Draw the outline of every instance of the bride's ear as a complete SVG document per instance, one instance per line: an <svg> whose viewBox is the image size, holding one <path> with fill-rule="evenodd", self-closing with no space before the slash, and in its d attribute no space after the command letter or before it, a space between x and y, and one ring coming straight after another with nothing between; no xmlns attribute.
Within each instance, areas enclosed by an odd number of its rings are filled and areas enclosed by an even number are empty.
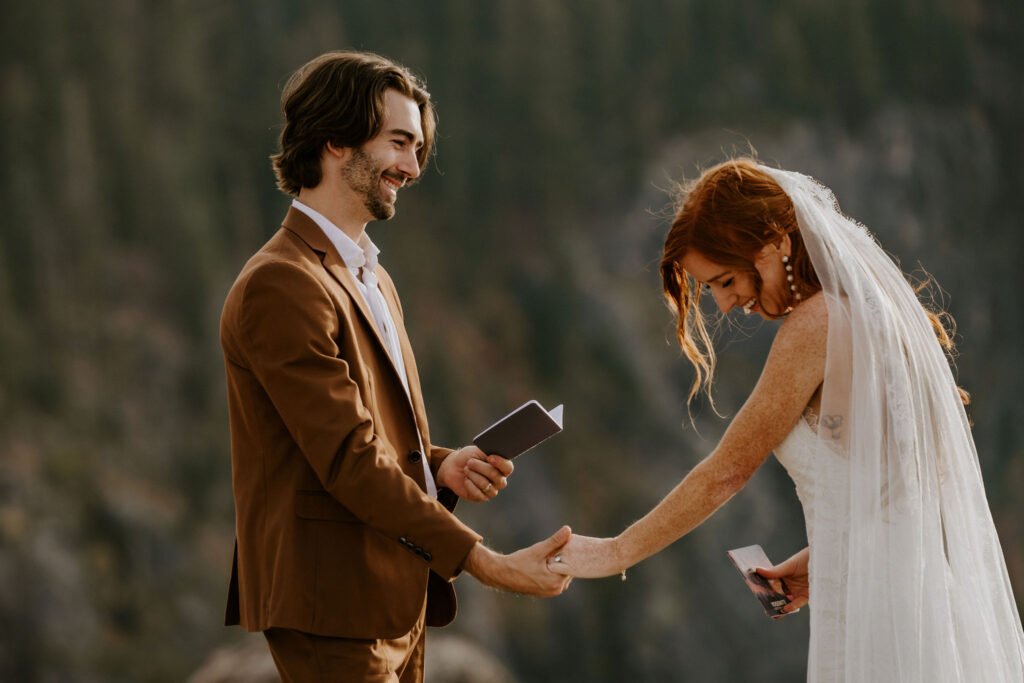
<svg viewBox="0 0 1024 683"><path fill-rule="evenodd" d="M780 258L783 256L790 257L792 254L792 244L789 233L785 233L781 239L779 245L780 254Z"/></svg>
<svg viewBox="0 0 1024 683"><path fill-rule="evenodd" d="M770 242L764 245L754 258L755 267L763 267L782 262L782 257L790 257L792 245L788 232L775 242Z"/></svg>

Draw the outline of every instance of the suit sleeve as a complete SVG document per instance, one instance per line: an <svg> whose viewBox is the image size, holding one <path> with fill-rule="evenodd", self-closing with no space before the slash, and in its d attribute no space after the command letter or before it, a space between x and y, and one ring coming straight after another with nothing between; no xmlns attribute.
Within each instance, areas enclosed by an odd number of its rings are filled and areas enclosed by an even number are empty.
<svg viewBox="0 0 1024 683"><path fill-rule="evenodd" d="M430 469L436 481L441 464L446 457L455 451L449 448L439 447L432 444L428 444L427 449L429 456Z"/></svg>
<svg viewBox="0 0 1024 683"><path fill-rule="evenodd" d="M372 418L335 340L342 327L332 299L319 281L294 263L274 262L255 269L245 284L239 314L240 335L251 369L265 389L292 436L326 490L361 521L408 548L415 548L434 572L449 580L458 573L459 566L480 537L448 512L438 501L430 499L404 471L376 434Z"/></svg>
<svg viewBox="0 0 1024 683"><path fill-rule="evenodd" d="M437 483L439 469L441 464L446 457L455 451L451 449L429 445L427 449L430 455L430 464L432 475ZM438 483L437 491L438 491L437 499L448 511L454 512L459 500L459 496L447 487L442 486Z"/></svg>

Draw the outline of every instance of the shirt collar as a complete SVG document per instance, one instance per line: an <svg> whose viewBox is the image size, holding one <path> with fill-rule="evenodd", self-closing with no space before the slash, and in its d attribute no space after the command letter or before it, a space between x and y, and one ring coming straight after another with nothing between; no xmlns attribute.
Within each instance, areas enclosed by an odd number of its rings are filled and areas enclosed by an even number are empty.
<svg viewBox="0 0 1024 683"><path fill-rule="evenodd" d="M297 198L293 198L292 206L309 216L321 229L335 247L348 268L354 272L364 267L372 273L377 267L380 250L372 241L364 231L357 242L353 240L345 233L322 214L301 202Z"/></svg>

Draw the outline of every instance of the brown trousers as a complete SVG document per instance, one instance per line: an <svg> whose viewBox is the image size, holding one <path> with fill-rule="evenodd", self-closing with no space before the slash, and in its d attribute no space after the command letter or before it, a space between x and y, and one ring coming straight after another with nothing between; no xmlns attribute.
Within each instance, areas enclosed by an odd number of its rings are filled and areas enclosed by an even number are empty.
<svg viewBox="0 0 1024 683"><path fill-rule="evenodd" d="M422 683L424 673L425 633L424 614L409 633L398 639L353 639L319 636L289 629L272 628L263 632L283 683Z"/></svg>

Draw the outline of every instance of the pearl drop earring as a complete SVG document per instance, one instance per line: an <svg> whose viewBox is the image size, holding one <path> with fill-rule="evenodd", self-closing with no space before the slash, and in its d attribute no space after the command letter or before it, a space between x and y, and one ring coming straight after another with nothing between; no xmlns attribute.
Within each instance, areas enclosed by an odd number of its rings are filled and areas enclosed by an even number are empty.
<svg viewBox="0 0 1024 683"><path fill-rule="evenodd" d="M790 258L787 256L782 256L782 261L785 267L787 273L786 278L789 283L789 287L793 296L796 301L800 301L802 299L802 295L797 290L797 288L794 282L793 268L790 262Z"/></svg>

